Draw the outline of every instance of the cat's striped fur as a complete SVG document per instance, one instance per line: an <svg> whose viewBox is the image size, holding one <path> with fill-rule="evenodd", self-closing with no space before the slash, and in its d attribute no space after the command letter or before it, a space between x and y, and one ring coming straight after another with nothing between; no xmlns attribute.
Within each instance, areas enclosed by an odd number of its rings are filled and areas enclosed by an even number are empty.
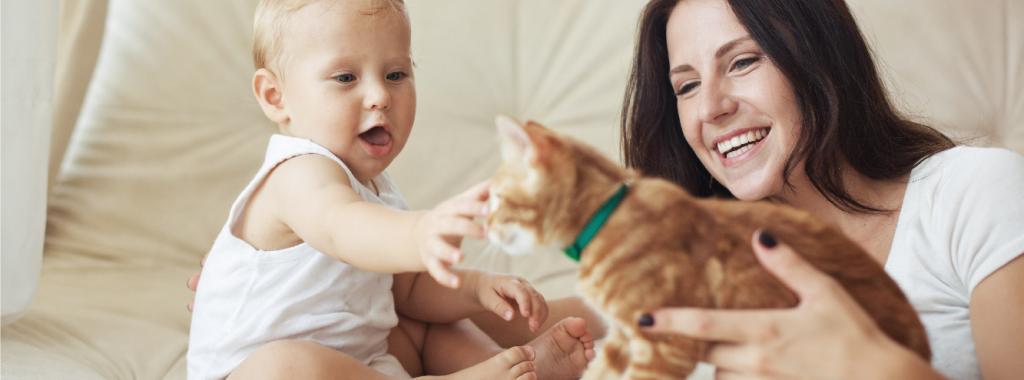
<svg viewBox="0 0 1024 380"><path fill-rule="evenodd" d="M769 203L698 199L666 180L642 177L617 165L592 148L531 122L521 126L512 120L499 118L504 163L492 181L493 206L487 221L492 240L506 246L529 244L563 247L571 243L593 213L624 182L631 182L628 194L592 242L583 250L579 270L579 288L584 297L606 317L611 327L598 360L591 364L583 378L681 379L691 372L705 350L705 343L674 335L657 335L640 331L635 324L640 314L666 305L732 309L793 307L798 301L795 295L758 264L749 242L756 229L766 227L819 269L836 279L876 322L887 335L926 359L931 357L925 331L912 306L881 265L840 232L795 209Z"/></svg>

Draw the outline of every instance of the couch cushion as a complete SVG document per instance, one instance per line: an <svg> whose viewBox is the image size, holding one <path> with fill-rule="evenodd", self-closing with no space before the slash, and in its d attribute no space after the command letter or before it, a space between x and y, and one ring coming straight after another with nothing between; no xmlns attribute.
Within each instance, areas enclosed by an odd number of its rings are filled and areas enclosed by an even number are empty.
<svg viewBox="0 0 1024 380"><path fill-rule="evenodd" d="M1002 146L1024 153L1024 35L1024 26L1018 20L1024 19L1024 5L1020 1L996 0L973 6L954 0L908 0L897 2L882 0L854 0L849 2L860 26L876 53L875 57L890 85L891 98L910 116L940 129L960 141L968 144Z"/></svg>

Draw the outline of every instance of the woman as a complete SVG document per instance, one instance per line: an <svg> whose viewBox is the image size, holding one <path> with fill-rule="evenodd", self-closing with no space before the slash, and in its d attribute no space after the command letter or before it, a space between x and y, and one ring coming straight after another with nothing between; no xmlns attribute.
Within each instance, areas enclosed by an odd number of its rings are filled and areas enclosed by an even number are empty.
<svg viewBox="0 0 1024 380"><path fill-rule="evenodd" d="M955 379L1005 379L1024 373L1024 325L1024 305L1024 157L1007 150L959 147L936 130L901 118L888 100L868 49L846 5L840 0L775 1L749 0L653 0L644 10L623 113L623 145L627 164L647 174L669 178L699 196L773 201L801 208L844 231L884 266L918 310L929 334L935 370ZM784 245L776 245L770 234L762 234L755 247L765 265L793 288L802 304L791 310L753 311L663 310L640 319L641 325L717 341L707 359L718 366L720 377L894 378L939 376L924 363L887 339L835 283L809 267Z"/></svg>

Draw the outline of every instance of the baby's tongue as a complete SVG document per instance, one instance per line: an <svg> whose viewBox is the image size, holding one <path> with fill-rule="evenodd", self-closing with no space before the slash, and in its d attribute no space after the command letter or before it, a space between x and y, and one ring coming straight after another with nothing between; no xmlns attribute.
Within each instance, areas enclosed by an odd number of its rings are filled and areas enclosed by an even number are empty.
<svg viewBox="0 0 1024 380"><path fill-rule="evenodd" d="M387 131L380 127L375 127L361 134L360 133L360 137L369 143L373 145L386 145L391 142L391 135Z"/></svg>

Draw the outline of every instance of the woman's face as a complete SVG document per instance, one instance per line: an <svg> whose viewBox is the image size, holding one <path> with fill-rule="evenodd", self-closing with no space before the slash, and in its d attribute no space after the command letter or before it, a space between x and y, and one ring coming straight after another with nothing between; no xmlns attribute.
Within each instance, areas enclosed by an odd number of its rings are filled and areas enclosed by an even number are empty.
<svg viewBox="0 0 1024 380"><path fill-rule="evenodd" d="M676 92L679 121L686 141L715 179L729 189L733 195L742 200L756 200L779 194L784 186L782 172L799 136L800 119L791 85L740 23L725 0L686 0L680 2L671 13L667 25L667 43L670 67L669 79Z"/></svg>

